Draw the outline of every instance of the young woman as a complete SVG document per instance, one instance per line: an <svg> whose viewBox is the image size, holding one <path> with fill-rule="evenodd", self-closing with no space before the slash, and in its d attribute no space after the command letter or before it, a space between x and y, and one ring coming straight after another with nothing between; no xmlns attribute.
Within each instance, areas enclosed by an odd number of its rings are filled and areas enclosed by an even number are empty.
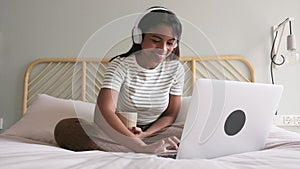
<svg viewBox="0 0 300 169"><path fill-rule="evenodd" d="M172 125L176 119L180 108L184 79L184 71L182 65L178 60L180 55L179 48L179 41L181 36L182 28L181 23L174 13L162 7L153 7L148 9L145 13L141 15L132 31L133 45L127 53L115 57L111 60L110 67L106 70L105 78L98 96L96 109L95 110L94 125L79 119L66 119L59 122L55 129L55 137L59 146L74 150L91 150L95 149L107 151L122 151L126 152L130 151L148 153L164 153L178 148L179 138L181 135L181 127L177 128ZM118 112L138 112L138 121L136 127L128 128L124 125L117 115Z"/></svg>

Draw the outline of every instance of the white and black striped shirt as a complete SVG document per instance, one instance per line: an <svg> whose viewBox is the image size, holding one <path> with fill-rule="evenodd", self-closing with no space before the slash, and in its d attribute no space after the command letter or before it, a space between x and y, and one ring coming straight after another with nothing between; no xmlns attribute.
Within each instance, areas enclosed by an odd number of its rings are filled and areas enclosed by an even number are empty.
<svg viewBox="0 0 300 169"><path fill-rule="evenodd" d="M138 65L135 55L131 55L125 58L116 58L111 62L109 67L106 72L102 87L103 88L109 88L117 91L119 94L116 112L138 112L138 124L142 125L151 123L158 119L161 114L166 110L169 100L169 94L174 95L181 95L182 93L184 81L184 70L182 65L178 60L170 61L165 61L160 64L154 69L145 69Z"/></svg>

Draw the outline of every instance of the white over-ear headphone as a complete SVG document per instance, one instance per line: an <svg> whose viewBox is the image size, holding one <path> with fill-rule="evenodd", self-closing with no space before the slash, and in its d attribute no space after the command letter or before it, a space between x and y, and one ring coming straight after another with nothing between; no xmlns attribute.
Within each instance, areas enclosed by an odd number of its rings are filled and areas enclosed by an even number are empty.
<svg viewBox="0 0 300 169"><path fill-rule="evenodd" d="M138 26L143 17L149 13L156 10L170 11L166 8L162 7L154 7L152 8L151 8L145 11L137 20L133 28L132 33L133 38L133 42L137 44L141 44L142 42L142 32L140 28ZM174 47L175 49L177 46L177 42L175 42Z"/></svg>

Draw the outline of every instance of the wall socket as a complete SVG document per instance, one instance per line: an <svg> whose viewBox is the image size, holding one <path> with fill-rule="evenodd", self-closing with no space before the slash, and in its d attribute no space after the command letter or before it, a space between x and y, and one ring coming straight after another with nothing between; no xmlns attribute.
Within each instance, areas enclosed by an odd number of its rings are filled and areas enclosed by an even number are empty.
<svg viewBox="0 0 300 169"><path fill-rule="evenodd" d="M276 115L274 118L274 124L278 126L299 126L300 128L300 115L295 115L291 114L289 115Z"/></svg>

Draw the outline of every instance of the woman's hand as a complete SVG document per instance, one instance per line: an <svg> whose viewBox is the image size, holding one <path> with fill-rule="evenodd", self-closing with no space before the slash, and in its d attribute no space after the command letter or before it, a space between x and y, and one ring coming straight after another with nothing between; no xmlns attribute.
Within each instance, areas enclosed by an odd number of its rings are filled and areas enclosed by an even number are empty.
<svg viewBox="0 0 300 169"><path fill-rule="evenodd" d="M141 139L144 138L148 137L147 133L143 131L142 130L140 127L131 127L133 128L128 128L136 137Z"/></svg>
<svg viewBox="0 0 300 169"><path fill-rule="evenodd" d="M172 136L170 137L164 138L156 142L145 146L145 151L148 152L158 154L166 153L171 152L177 151L178 150L178 146L180 142L180 141L176 136Z"/></svg>
<svg viewBox="0 0 300 169"><path fill-rule="evenodd" d="M132 133L138 136L139 135L144 132L142 130L142 129L138 127L130 127L132 128L128 128Z"/></svg>

